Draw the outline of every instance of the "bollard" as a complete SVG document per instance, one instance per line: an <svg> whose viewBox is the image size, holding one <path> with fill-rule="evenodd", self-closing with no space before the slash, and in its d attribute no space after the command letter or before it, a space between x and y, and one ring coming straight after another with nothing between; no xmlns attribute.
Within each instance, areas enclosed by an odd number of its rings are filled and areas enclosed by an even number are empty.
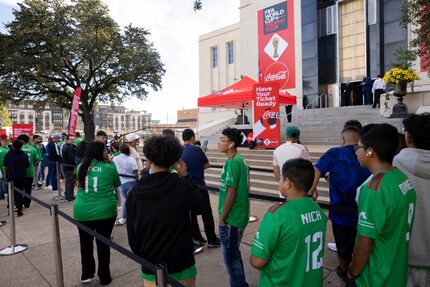
<svg viewBox="0 0 430 287"><path fill-rule="evenodd" d="M60 287L64 287L63 269L62 258L61 246L60 233L58 215L58 205L54 204L55 205L51 205L52 228L53 234L53 239L54 255L56 272L56 276L57 282L56 286Z"/></svg>
<svg viewBox="0 0 430 287"><path fill-rule="evenodd" d="M161 264L157 264L155 268L156 282L156 286L159 287L167 287L167 265L163 263L159 263Z"/></svg>
<svg viewBox="0 0 430 287"><path fill-rule="evenodd" d="M10 226L10 233L11 243L10 247L7 247L1 250L0 251L0 255L4 256L16 254L26 250L29 246L26 244L16 244L16 231L15 226L14 195L13 182L8 182L8 190L9 210L9 214L10 218L9 222Z"/></svg>
<svg viewBox="0 0 430 287"><path fill-rule="evenodd" d="M53 198L54 201L64 200L65 198L66 197L61 194L61 188L60 173L60 169L59 171L60 165L58 161L54 164L56 164L57 182L58 190L58 195Z"/></svg>
<svg viewBox="0 0 430 287"><path fill-rule="evenodd" d="M248 188L248 195L250 192L250 166L247 166L247 172ZM249 223L252 223L258 221L258 217L250 215L249 218Z"/></svg>

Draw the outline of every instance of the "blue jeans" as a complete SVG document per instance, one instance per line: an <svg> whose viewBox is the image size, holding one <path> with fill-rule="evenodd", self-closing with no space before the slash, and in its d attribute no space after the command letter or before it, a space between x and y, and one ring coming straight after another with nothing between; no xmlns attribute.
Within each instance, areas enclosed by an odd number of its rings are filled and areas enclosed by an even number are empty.
<svg viewBox="0 0 430 287"><path fill-rule="evenodd" d="M243 235L244 229L238 228L227 224L219 226L219 232L223 257L224 261L224 265L228 275L231 287L247 287L248 285L245 278L243 263L239 247Z"/></svg>
<svg viewBox="0 0 430 287"><path fill-rule="evenodd" d="M119 190L123 197L124 197L124 201L122 205L122 217L120 217L126 219L126 202L127 194L133 187L135 183L135 181L131 181L120 185ZM119 203L121 203L121 195L118 196Z"/></svg>
<svg viewBox="0 0 430 287"><path fill-rule="evenodd" d="M0 197L5 196L3 195L7 194L8 190L8 186L7 183L3 182L0 181Z"/></svg>

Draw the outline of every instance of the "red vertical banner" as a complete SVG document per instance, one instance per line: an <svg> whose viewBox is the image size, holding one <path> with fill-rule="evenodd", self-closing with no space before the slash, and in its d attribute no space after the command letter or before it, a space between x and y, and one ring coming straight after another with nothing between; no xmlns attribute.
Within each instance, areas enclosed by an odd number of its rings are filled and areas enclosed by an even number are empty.
<svg viewBox="0 0 430 287"><path fill-rule="evenodd" d="M258 11L258 29L259 75L260 83L278 83L280 89L288 89L295 88L296 84L295 67L295 50L294 27L294 0L287 0Z"/></svg>
<svg viewBox="0 0 430 287"><path fill-rule="evenodd" d="M254 119L253 136L256 143L256 148L277 148L280 144L280 122L279 99L279 86L276 82L271 84L258 84L254 85L254 104L253 108L254 112Z"/></svg>
<svg viewBox="0 0 430 287"><path fill-rule="evenodd" d="M77 123L79 107L80 98L82 89L79 86L75 91L72 102L72 106L71 106L69 122L68 129L68 135L75 135Z"/></svg>

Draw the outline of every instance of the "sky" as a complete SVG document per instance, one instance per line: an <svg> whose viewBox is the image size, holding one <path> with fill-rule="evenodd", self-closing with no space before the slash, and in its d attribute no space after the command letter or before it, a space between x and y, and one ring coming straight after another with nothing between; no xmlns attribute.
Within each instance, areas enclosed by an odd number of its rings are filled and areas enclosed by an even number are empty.
<svg viewBox="0 0 430 287"><path fill-rule="evenodd" d="M193 0L102 0L109 8L110 14L122 27L131 24L148 29L151 34L150 38L161 57L161 61L165 64L166 73L163 79L161 91L155 92L151 90L146 101L140 101L136 99L130 100L125 103L126 108L137 110L145 110L153 115L153 119L159 120L163 123L176 123L176 111L181 109L196 108L199 88L198 59L198 36L239 21L239 0L202 0L203 7L201 11L193 12ZM5 32L3 23L13 20L12 9L17 7L17 1L9 0L0 0L0 20L1 26L0 31Z"/></svg>

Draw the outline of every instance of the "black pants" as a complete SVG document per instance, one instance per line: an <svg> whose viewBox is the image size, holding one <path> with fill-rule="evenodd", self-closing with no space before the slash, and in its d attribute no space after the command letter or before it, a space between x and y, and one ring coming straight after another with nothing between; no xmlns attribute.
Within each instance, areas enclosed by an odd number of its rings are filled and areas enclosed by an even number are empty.
<svg viewBox="0 0 430 287"><path fill-rule="evenodd" d="M210 200L209 195L207 190L203 190L201 189L200 191L204 199L205 205L204 212L203 210L202 217L204 225L204 229L206 234L207 240L210 243L215 242L215 241L217 237L215 233L214 218L213 219L212 209L210 204ZM191 213L191 220L193 233L193 237L196 241L203 237L202 236L200 232L200 229L197 218L197 214Z"/></svg>
<svg viewBox="0 0 430 287"><path fill-rule="evenodd" d="M292 105L287 105L285 106L287 117L287 122L290 123L291 123L292 119L292 113L291 115L292 109Z"/></svg>
<svg viewBox="0 0 430 287"><path fill-rule="evenodd" d="M32 187L33 181L33 177L25 177L25 185L24 187L25 193L30 195L32 194L32 190L33 186ZM31 199L27 198L28 197L23 197L23 204L25 208L29 208L31 203Z"/></svg>
<svg viewBox="0 0 430 287"><path fill-rule="evenodd" d="M383 95L384 91L383 89L375 89L374 93L374 97L373 108L376 108L376 106L380 107L380 97L382 93Z"/></svg>
<svg viewBox="0 0 430 287"><path fill-rule="evenodd" d="M82 271L81 280L89 279L94 277L95 269L95 262L93 254L94 241L94 237L90 235L78 228L80 241ZM112 281L110 273L110 247L101 242L96 239L98 259L98 276L102 285L107 285ZM115 215L114 217L102 220L86 221L81 221L79 222L100 234L108 238L110 238L112 232L116 217Z"/></svg>
<svg viewBox="0 0 430 287"><path fill-rule="evenodd" d="M65 186L65 196L67 200L72 200L74 196L74 190L76 178L73 169L69 170L64 169L64 173L66 181Z"/></svg>
<svg viewBox="0 0 430 287"><path fill-rule="evenodd" d="M22 211L23 203L23 197L21 194L14 190L14 201L18 211ZM14 187L23 191L24 191L25 183L26 178L24 177L20 178L13 178L12 180Z"/></svg>

